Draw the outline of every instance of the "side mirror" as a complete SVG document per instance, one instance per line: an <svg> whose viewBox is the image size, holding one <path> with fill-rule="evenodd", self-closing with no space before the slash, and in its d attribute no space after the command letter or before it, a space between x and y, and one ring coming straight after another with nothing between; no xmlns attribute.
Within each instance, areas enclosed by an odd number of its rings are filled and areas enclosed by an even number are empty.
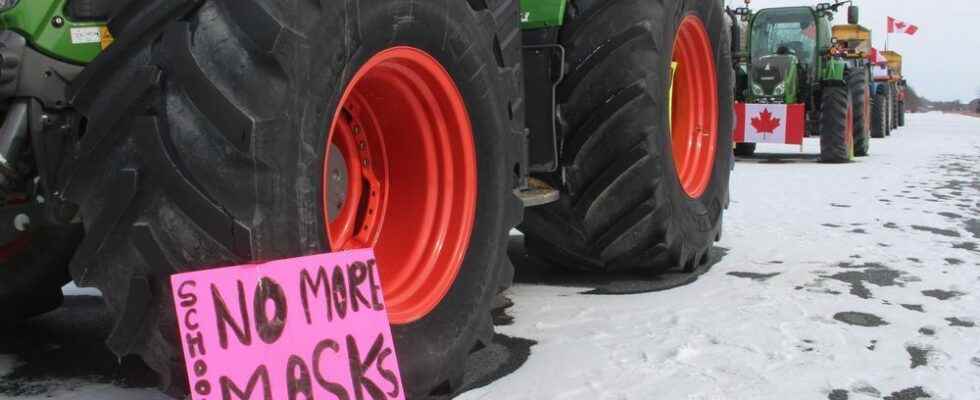
<svg viewBox="0 0 980 400"><path fill-rule="evenodd" d="M852 6L854 5L848 7L848 23L854 25L859 24L859 7L857 6Z"/></svg>

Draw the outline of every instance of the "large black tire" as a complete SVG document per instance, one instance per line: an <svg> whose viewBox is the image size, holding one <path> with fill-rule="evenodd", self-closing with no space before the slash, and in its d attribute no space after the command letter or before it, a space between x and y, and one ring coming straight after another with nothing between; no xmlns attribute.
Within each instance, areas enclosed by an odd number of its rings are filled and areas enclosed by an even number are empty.
<svg viewBox="0 0 980 400"><path fill-rule="evenodd" d="M887 113L888 107L887 94L885 90L879 88L873 97L872 101L871 118L871 136L874 138L885 138L887 135L888 126Z"/></svg>
<svg viewBox="0 0 980 400"><path fill-rule="evenodd" d="M734 155L741 157L751 157L755 154L757 147L757 143L737 143L734 150Z"/></svg>
<svg viewBox="0 0 980 400"><path fill-rule="evenodd" d="M900 127L904 127L905 125L905 119L906 115L905 102L901 100L898 104L898 126Z"/></svg>
<svg viewBox="0 0 980 400"><path fill-rule="evenodd" d="M892 102L893 94L890 85L886 83L884 85L886 96L886 110L887 108L886 117L886 136L890 136L892 132L895 128L893 123L894 105L893 100Z"/></svg>
<svg viewBox="0 0 980 400"><path fill-rule="evenodd" d="M889 132L895 131L898 127L898 111L897 92L893 84L889 83L887 86L889 95Z"/></svg>
<svg viewBox="0 0 980 400"><path fill-rule="evenodd" d="M13 321L38 315L52 310L60 306L63 300L62 286L69 282L68 265L75 248L81 239L82 233L81 226L69 227L62 228L49 228L23 235L11 242L0 245L0 323Z"/></svg>
<svg viewBox="0 0 980 400"><path fill-rule="evenodd" d="M860 157L868 156L870 148L871 128L869 125L870 119L868 113L870 110L870 89L867 72L863 69L851 69L848 79L848 85L852 99L853 113L854 155Z"/></svg>
<svg viewBox="0 0 980 400"><path fill-rule="evenodd" d="M269 260L327 251L321 196L326 135L344 88L361 65L378 52L396 46L412 46L428 53L445 67L462 93L473 128L479 181L474 229L458 276L437 307L418 321L393 327L407 398L446 398L460 390L468 354L493 340L490 306L500 287L509 284L513 270L505 253L510 229L520 221L523 207L514 194L524 128L518 0L431 1L403 0L305 1L249 0L120 0L121 7L114 12L109 27L118 40L85 71L73 88L74 104L89 120L78 154L66 172L65 194L79 204L88 234L70 267L78 284L100 288L118 322L107 343L117 355L138 354L162 376L165 390L180 397L188 392L168 280L172 273L257 260Z"/></svg>
<svg viewBox="0 0 980 400"><path fill-rule="evenodd" d="M824 86L822 93L822 107L820 115L821 150L820 161L826 163L846 163L852 160L854 152L854 145L852 125L850 123L853 113L853 107L851 101L849 88L842 86Z"/></svg>
<svg viewBox="0 0 980 400"><path fill-rule="evenodd" d="M641 268L656 271L672 267L693 268L707 260L707 253L721 232L723 210L728 206L729 177L732 165L733 83L730 36L720 2L712 0L685 1L601 0L573 2L571 17L559 36L567 51L571 71L558 90L564 141L561 157L564 173L542 178L563 191L559 202L529 209L522 227L529 251L566 267L602 270ZM671 149L667 101L673 46L680 21L691 14L700 17L707 29L716 63L719 121L711 180L704 194L696 198L689 197L680 184Z"/></svg>
<svg viewBox="0 0 980 400"><path fill-rule="evenodd" d="M899 90L896 85L893 85L893 105L894 109L893 120L893 125L894 129L898 129L900 126L900 117L899 94Z"/></svg>

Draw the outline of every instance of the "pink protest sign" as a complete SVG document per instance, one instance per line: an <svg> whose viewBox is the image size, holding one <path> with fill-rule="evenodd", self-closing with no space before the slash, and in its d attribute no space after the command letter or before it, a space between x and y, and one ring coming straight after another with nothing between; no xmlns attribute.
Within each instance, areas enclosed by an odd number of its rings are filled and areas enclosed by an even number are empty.
<svg viewBox="0 0 980 400"><path fill-rule="evenodd" d="M401 378L381 289L376 261L372 250L357 250L346 252L311 256L253 265L240 266L173 275L171 281L192 398L196 400L211 399L255 399L259 400L314 399L404 399Z"/></svg>

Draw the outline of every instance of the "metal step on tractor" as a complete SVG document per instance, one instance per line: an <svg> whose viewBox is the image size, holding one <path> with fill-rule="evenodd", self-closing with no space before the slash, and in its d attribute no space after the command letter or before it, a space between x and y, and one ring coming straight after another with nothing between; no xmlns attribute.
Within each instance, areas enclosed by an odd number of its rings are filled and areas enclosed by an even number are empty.
<svg viewBox="0 0 980 400"><path fill-rule="evenodd" d="M6 320L31 316L58 306L65 282L99 288L116 322L106 344L117 355L139 354L161 377L164 390L181 398L188 394L168 279L172 273L365 247L375 248L408 398L443 398L461 391L467 355L492 341L491 305L514 274L506 252L512 227L520 225L529 252L568 267L602 271L629 268L693 270L707 261L708 250L720 235L732 165L733 83L730 30L721 0L347 0L0 0L0 83L3 123L0 133L0 176L3 196L0 271L0 310ZM842 70L826 67L819 82L840 82Z"/></svg>
<svg viewBox="0 0 980 400"><path fill-rule="evenodd" d="M745 28L746 42L743 60L736 68L741 84L736 92L736 106L735 155L750 156L755 153L757 143L772 143L802 145L804 136L819 136L821 145L820 160L827 163L843 163L851 161L855 155L866 155L855 143L866 129L862 125L866 100L866 70L859 60L854 60L842 43L832 36L831 25L835 13L848 2L821 3L814 7L781 7L753 11L741 7L730 14L747 22ZM858 7L851 5L847 10L850 24L858 24Z"/></svg>

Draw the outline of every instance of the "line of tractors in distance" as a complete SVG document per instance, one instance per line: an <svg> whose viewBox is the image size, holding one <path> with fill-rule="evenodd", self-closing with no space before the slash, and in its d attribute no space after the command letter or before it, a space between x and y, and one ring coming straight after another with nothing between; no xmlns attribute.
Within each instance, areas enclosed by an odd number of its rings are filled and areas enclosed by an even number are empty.
<svg viewBox="0 0 980 400"><path fill-rule="evenodd" d="M905 125L905 94L906 82L902 75L902 56L894 51L878 51L872 47L872 30L859 24L859 8L853 4L847 8L848 24L832 26L834 16L848 1L818 4L814 7L784 7L753 10L746 6L727 10L732 22L733 61L736 74L736 110L735 155L748 157L755 154L757 143L776 143L802 145L804 136L820 136L820 161L830 163L845 163L870 154L870 138L884 138L897 128Z"/></svg>

